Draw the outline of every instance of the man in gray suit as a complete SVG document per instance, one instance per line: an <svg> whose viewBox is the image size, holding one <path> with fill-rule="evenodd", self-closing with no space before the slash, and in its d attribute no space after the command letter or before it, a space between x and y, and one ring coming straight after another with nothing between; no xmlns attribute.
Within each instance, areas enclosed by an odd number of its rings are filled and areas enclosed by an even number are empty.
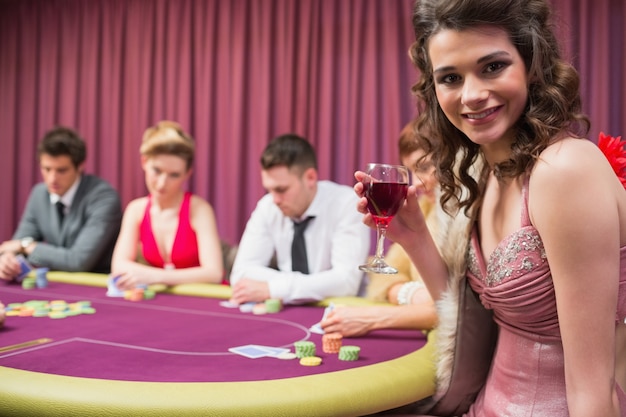
<svg viewBox="0 0 626 417"><path fill-rule="evenodd" d="M74 130L64 127L58 127L47 132L38 146L38 154L43 182L33 187L24 212L12 239L0 244L0 279L12 280L19 275L21 270L17 255L22 253L33 266L65 271L81 271L108 272L113 248L120 228L122 213L119 195L107 182L100 178L83 173L86 151L85 143Z"/></svg>

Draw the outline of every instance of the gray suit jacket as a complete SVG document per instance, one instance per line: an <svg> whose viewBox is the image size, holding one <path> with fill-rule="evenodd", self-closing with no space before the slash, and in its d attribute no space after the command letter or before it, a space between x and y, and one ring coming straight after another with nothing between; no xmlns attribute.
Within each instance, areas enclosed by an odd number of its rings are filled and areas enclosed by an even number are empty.
<svg viewBox="0 0 626 417"><path fill-rule="evenodd" d="M122 213L119 195L109 183L93 175L83 175L69 211L66 215L62 227L59 226L59 218L56 209L50 202L50 196L45 183L39 183L32 189L22 218L12 239L19 239L29 236L39 242L28 258L33 265L64 271L74 272L78 271L109 272L112 252L120 229Z"/></svg>

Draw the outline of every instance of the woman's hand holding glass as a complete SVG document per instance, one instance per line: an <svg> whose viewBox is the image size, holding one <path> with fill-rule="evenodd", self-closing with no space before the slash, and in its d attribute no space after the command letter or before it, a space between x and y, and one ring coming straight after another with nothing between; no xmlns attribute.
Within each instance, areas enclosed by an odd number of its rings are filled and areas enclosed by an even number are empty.
<svg viewBox="0 0 626 417"><path fill-rule="evenodd" d="M362 180L364 194L366 198L368 209L377 227L377 239L375 256L366 264L359 267L362 271L384 274L394 274L399 272L384 261L384 241L387 228L405 199L409 181L408 169L401 165L370 163L367 168L366 174Z"/></svg>
<svg viewBox="0 0 626 417"><path fill-rule="evenodd" d="M415 185L410 185L407 190L406 198L386 230L386 237L393 241L398 243L404 247L408 244L412 244L421 236L425 233L429 233L419 203L419 199L420 193ZM362 223L375 230L376 224L372 215L369 211L363 183L368 174L362 171L356 171L354 175L357 181L353 187L355 192L360 198L357 206L357 210L364 215Z"/></svg>

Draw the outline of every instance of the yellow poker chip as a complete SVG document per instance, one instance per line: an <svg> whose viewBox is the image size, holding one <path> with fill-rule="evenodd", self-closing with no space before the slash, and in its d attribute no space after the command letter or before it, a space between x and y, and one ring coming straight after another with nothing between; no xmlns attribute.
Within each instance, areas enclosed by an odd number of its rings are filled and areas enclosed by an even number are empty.
<svg viewBox="0 0 626 417"><path fill-rule="evenodd" d="M9 310L5 312L5 314L7 317L10 316L19 316L20 314L20 310Z"/></svg>
<svg viewBox="0 0 626 417"><path fill-rule="evenodd" d="M313 356L307 356L309 357L304 357L300 359L300 365L307 366L318 366L322 363L322 359L321 357Z"/></svg>

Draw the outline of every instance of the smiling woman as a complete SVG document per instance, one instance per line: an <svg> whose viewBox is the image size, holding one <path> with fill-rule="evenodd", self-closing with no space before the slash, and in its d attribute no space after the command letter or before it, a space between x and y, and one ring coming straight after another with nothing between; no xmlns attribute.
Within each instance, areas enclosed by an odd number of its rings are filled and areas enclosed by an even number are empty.
<svg viewBox="0 0 626 417"><path fill-rule="evenodd" d="M552 26L550 8L546 0L417 0L413 22L417 38L410 53L421 74L414 88L421 106L416 132L431 151L442 189L441 205L450 216L447 224L459 224L458 240L444 227L441 236L430 237L419 207L416 187L409 187L406 202L389 226L388 235L405 248L440 308L440 328L453 329L442 344L437 399L446 398L450 373L464 379L451 364L464 360L463 353L472 353L472 337L456 344L455 333L462 336L466 327L456 329L457 323L477 327L482 324L469 322L462 300L477 299L483 304L474 309L492 310L498 341L490 364L480 369L486 380L461 393L450 383L449 399L455 396L461 406L443 415L522 415L538 417L626 416L624 358L615 354L626 348L626 226L626 193L604 154L590 141L584 139L590 123L581 110L578 73L561 55ZM362 198L359 207L367 223L371 224ZM470 292L466 299L457 293L466 287Z"/></svg>

